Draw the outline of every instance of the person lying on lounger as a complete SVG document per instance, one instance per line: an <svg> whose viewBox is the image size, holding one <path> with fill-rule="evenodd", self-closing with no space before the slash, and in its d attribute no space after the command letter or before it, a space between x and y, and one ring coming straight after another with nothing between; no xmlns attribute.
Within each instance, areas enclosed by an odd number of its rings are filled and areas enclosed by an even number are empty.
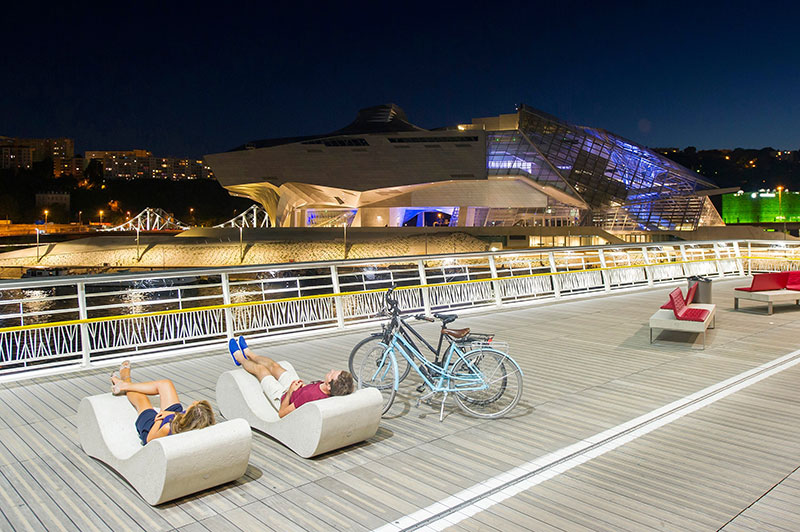
<svg viewBox="0 0 800 532"><path fill-rule="evenodd" d="M324 380L304 384L295 371L286 369L272 359L265 356L256 355L247 345L244 337L229 340L229 350L236 365L240 365L249 373L255 376L260 382L265 395L269 398L281 418L308 402L334 396L341 396L351 394L354 388L354 381L352 376L349 372L341 370L331 370L325 375Z"/></svg>
<svg viewBox="0 0 800 532"><path fill-rule="evenodd" d="M135 425L143 446L154 439L159 438L173 434L207 427L215 423L213 410L209 402L205 400L193 402L184 410L172 381L166 379L132 384L130 376L130 364L127 360L121 364L119 374L112 375L112 394L117 395L126 394L128 399L138 412L138 416ZM168 405L159 412L154 409L149 399L150 395L159 395L161 406Z"/></svg>

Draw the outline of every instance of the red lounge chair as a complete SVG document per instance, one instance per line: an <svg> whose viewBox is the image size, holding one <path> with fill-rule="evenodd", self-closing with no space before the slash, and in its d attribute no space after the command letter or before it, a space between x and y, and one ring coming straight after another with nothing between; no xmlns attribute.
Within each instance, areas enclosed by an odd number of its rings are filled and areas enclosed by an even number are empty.
<svg viewBox="0 0 800 532"><path fill-rule="evenodd" d="M687 307L682 295L680 288L677 288L671 292L669 296L674 308L672 309L677 320L688 321L696 321L703 322L709 313L709 311L704 309L692 308Z"/></svg>

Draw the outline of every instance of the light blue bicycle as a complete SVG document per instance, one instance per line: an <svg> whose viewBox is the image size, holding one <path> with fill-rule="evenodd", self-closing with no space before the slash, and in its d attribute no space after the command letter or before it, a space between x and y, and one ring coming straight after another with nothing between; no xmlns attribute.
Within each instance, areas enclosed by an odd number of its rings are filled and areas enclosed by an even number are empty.
<svg viewBox="0 0 800 532"><path fill-rule="evenodd" d="M349 366L360 387L374 387L380 390L384 398L384 414L391 408L400 383L413 367L424 383L416 390L425 393L417 400L417 404L441 392L440 422L443 418L445 402L449 394L453 394L459 407L468 414L480 418L500 418L512 410L518 402L523 390L522 371L517 363L503 350L504 346L493 342L493 335L470 334L470 329L448 329L447 325L456 319L456 315L433 314L443 322L438 347L435 349L401 317L397 300L391 297L394 287L386 292L384 314L390 317L382 332L360 342L351 352ZM423 343L434 356L434 361L429 360L415 344L414 338ZM423 315L416 315L416 320L435 321ZM443 339L448 340L443 353Z"/></svg>

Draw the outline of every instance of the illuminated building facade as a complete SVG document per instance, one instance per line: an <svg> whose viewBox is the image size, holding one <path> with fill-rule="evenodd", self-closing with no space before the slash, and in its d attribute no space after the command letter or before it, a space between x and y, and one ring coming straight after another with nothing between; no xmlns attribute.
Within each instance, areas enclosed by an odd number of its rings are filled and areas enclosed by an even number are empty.
<svg viewBox="0 0 800 532"><path fill-rule="evenodd" d="M638 230L692 230L703 225L724 225L708 197L717 188L712 182L652 151L603 130L572 125L523 104L516 113L476 119L470 123L427 131L410 123L401 108L390 104L364 109L349 126L326 135L254 141L231 151L205 156L219 181L231 194L249 197L262 204L278 226L356 225L361 226L445 225L454 226L537 225L595 225L616 233Z"/></svg>
<svg viewBox="0 0 800 532"><path fill-rule="evenodd" d="M722 194L722 216L725 223L734 224L785 223L800 223L800 192L780 189L776 190L761 190L757 192L745 192L741 191L734 194Z"/></svg>

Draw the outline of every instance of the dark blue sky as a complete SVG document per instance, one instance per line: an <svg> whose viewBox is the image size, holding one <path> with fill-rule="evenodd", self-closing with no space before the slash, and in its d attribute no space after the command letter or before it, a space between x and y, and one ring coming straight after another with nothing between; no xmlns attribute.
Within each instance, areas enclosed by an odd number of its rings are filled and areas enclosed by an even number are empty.
<svg viewBox="0 0 800 532"><path fill-rule="evenodd" d="M752 148L800 149L800 7L788 2L768 3L613 3L560 1L558 6L538 2L460 3L371 2L296 3L284 8L269 2L238 4L137 4L124 8L98 4L94 9L4 7L0 131L0 136L67 136L75 138L77 150L146 148L158 155L198 155L226 150L250 140L329 132L350 123L359 108L393 101L404 108L413 123L428 128L467 122L472 118L514 112L515 103L523 102L574 123L601 127L651 147Z"/></svg>

